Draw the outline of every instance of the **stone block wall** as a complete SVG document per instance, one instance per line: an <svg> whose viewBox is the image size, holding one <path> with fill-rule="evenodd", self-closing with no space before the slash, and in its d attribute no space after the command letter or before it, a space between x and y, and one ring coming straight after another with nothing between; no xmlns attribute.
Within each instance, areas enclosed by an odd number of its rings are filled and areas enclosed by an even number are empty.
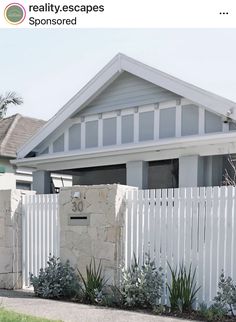
<svg viewBox="0 0 236 322"><path fill-rule="evenodd" d="M94 256L98 265L100 258L104 269L105 277L109 279L109 283L112 284L119 282L119 267L122 263L124 248L124 240L123 236L124 232L125 200L124 196L127 190L136 188L114 184L112 185L76 186L62 189L59 196L59 212L61 229L60 238L60 256L63 261L69 259L72 265L78 268L84 275L86 267ZM70 217L76 217L77 219L71 221ZM82 219L87 217L87 221Z"/></svg>
<svg viewBox="0 0 236 322"><path fill-rule="evenodd" d="M21 195L27 193L23 191L17 190L1 190L0 193L0 288L11 289L22 288L22 237L21 204Z"/></svg>

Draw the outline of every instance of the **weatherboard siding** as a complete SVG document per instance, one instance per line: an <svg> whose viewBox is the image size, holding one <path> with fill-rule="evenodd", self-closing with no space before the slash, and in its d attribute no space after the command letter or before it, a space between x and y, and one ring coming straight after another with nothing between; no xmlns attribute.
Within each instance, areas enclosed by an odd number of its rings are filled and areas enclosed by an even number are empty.
<svg viewBox="0 0 236 322"><path fill-rule="evenodd" d="M109 86L96 98L84 109L80 115L88 115L107 112L126 108L148 104L157 103L174 99L180 98L180 96L169 91L128 73L124 72Z"/></svg>

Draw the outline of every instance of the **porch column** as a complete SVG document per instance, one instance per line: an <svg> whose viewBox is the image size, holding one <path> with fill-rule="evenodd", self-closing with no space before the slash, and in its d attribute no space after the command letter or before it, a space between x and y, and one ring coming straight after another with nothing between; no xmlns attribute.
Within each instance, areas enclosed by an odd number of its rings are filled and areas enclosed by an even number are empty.
<svg viewBox="0 0 236 322"><path fill-rule="evenodd" d="M203 158L197 155L192 155L190 156L183 156L179 158L179 187L198 187L203 186L203 168L204 170L203 163Z"/></svg>
<svg viewBox="0 0 236 322"><path fill-rule="evenodd" d="M224 180L223 175L224 177L223 158L220 154L219 156L209 156L205 157L205 186L218 186L222 185L222 181Z"/></svg>
<svg viewBox="0 0 236 322"><path fill-rule="evenodd" d="M142 161L131 161L126 163L126 184L129 186L134 186L139 188L140 189L147 189L148 187L148 162Z"/></svg>
<svg viewBox="0 0 236 322"><path fill-rule="evenodd" d="M37 192L39 194L49 194L51 191L51 181L50 172L48 171L38 170L40 171L34 171L33 174L33 190Z"/></svg>

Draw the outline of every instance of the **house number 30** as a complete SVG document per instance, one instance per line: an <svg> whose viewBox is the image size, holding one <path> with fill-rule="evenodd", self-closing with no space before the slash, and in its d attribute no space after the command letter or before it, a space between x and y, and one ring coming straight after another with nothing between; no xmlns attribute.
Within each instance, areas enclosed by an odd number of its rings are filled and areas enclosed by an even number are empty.
<svg viewBox="0 0 236 322"><path fill-rule="evenodd" d="M72 211L75 212L82 212L83 210L83 203L80 199L80 201L73 201L72 204Z"/></svg>

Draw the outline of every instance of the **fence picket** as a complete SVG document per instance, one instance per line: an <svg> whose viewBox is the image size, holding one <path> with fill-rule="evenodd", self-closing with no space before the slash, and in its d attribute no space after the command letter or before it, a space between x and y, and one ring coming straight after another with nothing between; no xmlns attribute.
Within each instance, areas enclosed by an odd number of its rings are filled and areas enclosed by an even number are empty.
<svg viewBox="0 0 236 322"><path fill-rule="evenodd" d="M197 287L201 286L200 290L197 295L197 302L206 301L209 305L216 294L219 276L222 269L226 269L226 273L236 279L236 221L235 217L236 187L203 187L199 188L191 188L169 189L145 191L138 191L135 201L128 196L128 209L138 208L137 215L138 228L136 226L134 217L133 228L131 226L127 228L128 232L136 229L138 237L133 239L133 248L138 250L139 260L143 259L144 252L147 251L147 244L152 259L155 259L157 267L162 267L166 281L170 282L170 275L167 266L167 260L173 268L178 267L183 261L187 268L192 264L192 269L196 269L196 277ZM168 303L168 296L166 287L164 287L164 293L162 299L163 304ZM131 225L131 220L127 218L128 225ZM129 238L125 239L129 244Z"/></svg>
<svg viewBox="0 0 236 322"><path fill-rule="evenodd" d="M211 197L212 199L211 192L212 191L211 187L207 187L206 190L206 202L205 223L205 260L204 258L205 268L204 276L205 282L205 302L209 302L211 298L211 274L212 248L212 223L211 219L212 215L212 206L211 201L212 203Z"/></svg>
<svg viewBox="0 0 236 322"><path fill-rule="evenodd" d="M30 287L29 279L30 273L32 273L37 276L41 267L45 267L50 253L57 256L59 255L59 245L58 241L59 231L58 208L58 195L30 195L22 197L22 208L23 212L22 217L23 217L22 224L23 249L22 260L23 287ZM56 237L56 242L53 242L55 235Z"/></svg>
<svg viewBox="0 0 236 322"><path fill-rule="evenodd" d="M172 237L173 247L172 261L171 263L172 267L175 265L179 265L179 244L180 236L179 231L180 227L179 222L179 189L174 189L173 211L173 239Z"/></svg>
<svg viewBox="0 0 236 322"><path fill-rule="evenodd" d="M219 270L217 265L218 247L219 249L218 239L218 235L219 215L219 195L220 191L219 187L214 187L213 190L213 196L212 217L212 264L212 268L211 275L212 275L211 282L211 289L212 293L210 294L213 296L215 295L217 291L218 279L218 272Z"/></svg>
<svg viewBox="0 0 236 322"><path fill-rule="evenodd" d="M155 245L154 243L155 251L155 259L158 267L161 267L161 255L160 257L161 249L161 210L160 212L161 206L161 190L156 190L155 192L156 196L155 205L155 215L156 213L155 220Z"/></svg>

